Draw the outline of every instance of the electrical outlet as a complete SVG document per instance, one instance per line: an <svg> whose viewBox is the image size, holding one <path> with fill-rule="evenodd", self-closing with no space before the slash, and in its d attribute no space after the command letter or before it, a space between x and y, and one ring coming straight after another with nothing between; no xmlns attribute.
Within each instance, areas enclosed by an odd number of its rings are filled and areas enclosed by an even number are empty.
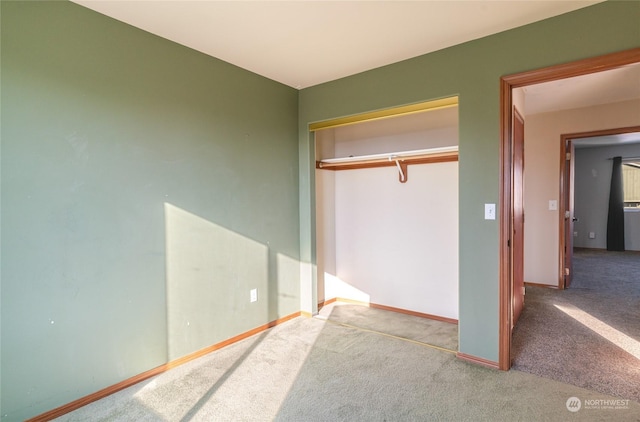
<svg viewBox="0 0 640 422"><path fill-rule="evenodd" d="M589 239L595 239L596 237L596 236L595 232L589 232Z"/></svg>
<svg viewBox="0 0 640 422"><path fill-rule="evenodd" d="M574 231L573 234L574 237L578 237L578 232L576 231Z"/></svg>
<svg viewBox="0 0 640 422"><path fill-rule="evenodd" d="M251 289L250 292L250 302L256 302L258 300L257 293L257 289Z"/></svg>

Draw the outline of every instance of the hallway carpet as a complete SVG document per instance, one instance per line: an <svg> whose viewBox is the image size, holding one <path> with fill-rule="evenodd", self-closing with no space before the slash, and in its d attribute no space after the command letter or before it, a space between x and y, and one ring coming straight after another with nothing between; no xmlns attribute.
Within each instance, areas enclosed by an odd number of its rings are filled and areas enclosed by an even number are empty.
<svg viewBox="0 0 640 422"><path fill-rule="evenodd" d="M610 252L599 250L575 250L574 255L574 278L568 290L557 290L538 287L527 287L524 310L514 330L512 356L515 369L622 398L640 401L640 252Z"/></svg>

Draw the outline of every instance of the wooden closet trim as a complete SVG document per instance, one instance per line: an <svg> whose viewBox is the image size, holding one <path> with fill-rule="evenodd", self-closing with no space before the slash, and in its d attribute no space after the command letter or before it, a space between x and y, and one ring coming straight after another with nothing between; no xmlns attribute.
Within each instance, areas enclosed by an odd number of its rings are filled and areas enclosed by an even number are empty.
<svg viewBox="0 0 640 422"><path fill-rule="evenodd" d="M439 99L423 102L358 114L309 124L309 131L314 131L332 128L354 124L417 113L458 106L458 96Z"/></svg>

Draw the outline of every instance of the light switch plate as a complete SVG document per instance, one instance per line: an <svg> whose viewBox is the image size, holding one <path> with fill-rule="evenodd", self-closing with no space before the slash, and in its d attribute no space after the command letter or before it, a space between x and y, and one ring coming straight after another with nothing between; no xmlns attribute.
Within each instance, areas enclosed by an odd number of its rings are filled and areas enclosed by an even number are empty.
<svg viewBox="0 0 640 422"><path fill-rule="evenodd" d="M485 204L485 220L495 220L496 218L496 205L494 204Z"/></svg>
<svg viewBox="0 0 640 422"><path fill-rule="evenodd" d="M557 200L549 200L548 207L549 210L553 211L557 210Z"/></svg>

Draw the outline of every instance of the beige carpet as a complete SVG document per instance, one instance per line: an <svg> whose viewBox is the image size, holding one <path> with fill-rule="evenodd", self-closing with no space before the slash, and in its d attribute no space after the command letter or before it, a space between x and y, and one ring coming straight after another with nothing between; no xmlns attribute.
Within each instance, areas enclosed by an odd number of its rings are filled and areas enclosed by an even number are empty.
<svg viewBox="0 0 640 422"><path fill-rule="evenodd" d="M349 305L338 306L323 310L323 318L298 318L206 356L78 410L59 419L63 421L434 421L491 421L638 420L640 404L631 401L618 404L619 409L606 409L601 401L613 398L599 393L517 371L501 372L466 363L457 359L454 353L427 345L414 338L406 340L387 332L396 330L408 316ZM380 333L344 324L363 318L370 310L381 322ZM567 409L567 400L572 397L580 399L581 409L574 413ZM422 318L408 324L423 324Z"/></svg>
<svg viewBox="0 0 640 422"><path fill-rule="evenodd" d="M327 319L331 322L373 331L428 344L454 352L458 351L458 325L426 318L417 318L413 316L359 305L353 305L339 302L320 309L318 317Z"/></svg>
<svg viewBox="0 0 640 422"><path fill-rule="evenodd" d="M621 398L640 401L640 252L610 252L599 250L577 250L574 254L574 279L569 289L563 291L537 287L528 287L523 314L514 330L513 343L514 368L523 371L564 382Z"/></svg>

